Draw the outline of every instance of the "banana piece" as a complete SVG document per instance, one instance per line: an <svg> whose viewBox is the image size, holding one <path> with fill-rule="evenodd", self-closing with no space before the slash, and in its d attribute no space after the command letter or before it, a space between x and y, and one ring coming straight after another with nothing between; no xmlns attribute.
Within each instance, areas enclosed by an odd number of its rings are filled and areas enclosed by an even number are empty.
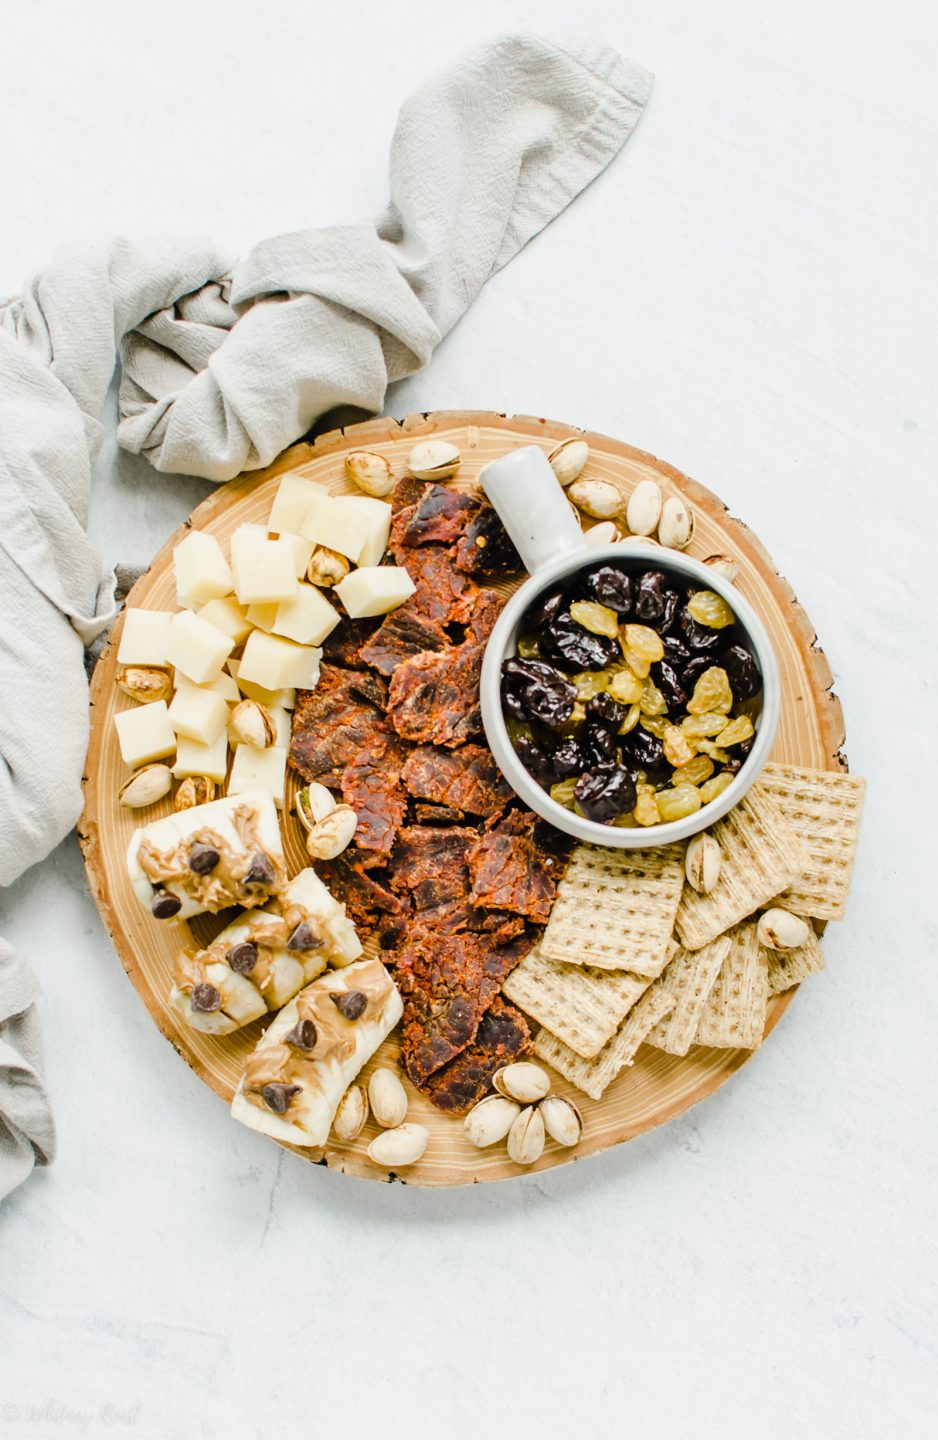
<svg viewBox="0 0 938 1440"><path fill-rule="evenodd" d="M230 1109L233 1117L254 1130L301 1147L319 1147L325 1144L340 1100L356 1075L401 1018L403 1005L395 984L379 959L355 961L340 971L326 973L302 990L274 1019L249 1058Z"/></svg>

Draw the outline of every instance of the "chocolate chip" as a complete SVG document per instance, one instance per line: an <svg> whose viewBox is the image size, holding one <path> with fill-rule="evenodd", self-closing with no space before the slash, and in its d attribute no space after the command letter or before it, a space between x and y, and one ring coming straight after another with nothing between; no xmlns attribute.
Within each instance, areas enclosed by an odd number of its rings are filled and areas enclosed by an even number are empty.
<svg viewBox="0 0 938 1440"><path fill-rule="evenodd" d="M221 995L217 988L206 982L202 982L193 987L191 998L194 1010L205 1012L212 1012L218 1010L221 1005Z"/></svg>
<svg viewBox="0 0 938 1440"><path fill-rule="evenodd" d="M274 868L269 858L261 852L256 852L252 858L251 863L243 879L244 885L268 886L272 885L275 879Z"/></svg>
<svg viewBox="0 0 938 1440"><path fill-rule="evenodd" d="M360 989L346 992L331 992L330 997L343 1017L350 1021L357 1020L364 1013L367 1003L367 996Z"/></svg>
<svg viewBox="0 0 938 1440"><path fill-rule="evenodd" d="M213 846L199 842L195 842L190 846L189 857L189 869L195 873L202 875L211 873L217 866L220 860L220 854Z"/></svg>
<svg viewBox="0 0 938 1440"><path fill-rule="evenodd" d="M301 921L292 932L287 941L287 949L305 951L320 948L324 942L307 921Z"/></svg>
<svg viewBox="0 0 938 1440"><path fill-rule="evenodd" d="M318 1037L317 1029L313 1021L309 1018L299 1019L293 1028L285 1037L285 1041L296 1048L310 1053L315 1047Z"/></svg>
<svg viewBox="0 0 938 1440"><path fill-rule="evenodd" d="M302 1087L276 1082L265 1084L262 1091L262 1097L266 1105L277 1114L284 1114L287 1110L294 1095L300 1093Z"/></svg>
<svg viewBox="0 0 938 1440"><path fill-rule="evenodd" d="M151 913L158 919L167 919L176 915L182 907L182 902L179 897L165 890L158 890L151 901Z"/></svg>
<svg viewBox="0 0 938 1440"><path fill-rule="evenodd" d="M251 973L257 964L258 956L258 949L255 943L249 941L239 943L230 948L227 954L227 959L231 968L238 973L245 975Z"/></svg>

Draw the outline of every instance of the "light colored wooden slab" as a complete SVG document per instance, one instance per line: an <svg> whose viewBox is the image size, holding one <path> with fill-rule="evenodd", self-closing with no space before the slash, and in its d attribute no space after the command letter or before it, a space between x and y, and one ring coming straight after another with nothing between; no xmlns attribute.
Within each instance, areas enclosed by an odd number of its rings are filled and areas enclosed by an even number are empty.
<svg viewBox="0 0 938 1440"><path fill-rule="evenodd" d="M259 1023L231 1036L212 1038L185 1027L167 1005L174 941L167 929L155 924L131 893L123 857L133 826L167 811L168 800L141 813L122 810L115 799L125 772L110 719L122 701L113 683L121 625L118 619L92 681L92 732L85 777L85 811L79 828L92 891L122 963L159 1028L182 1057L226 1103L231 1098L244 1061L260 1032ZM641 478L654 477L668 493L682 493L694 506L697 524L690 553L701 558L717 552L733 555L740 563L739 586L762 615L779 658L784 699L773 760L825 768L844 768L842 707L831 689L832 674L811 624L760 542L711 492L663 462L612 438L584 433L592 449L586 476L611 480L628 492ZM266 470L226 484L195 510L187 525L213 532L223 543L240 523L266 520L278 478L289 471L306 475L336 494L346 492L344 452L365 447L381 451L402 476L408 450L430 434L457 444L463 457L457 483L466 487L483 464L517 445L537 443L547 450L577 429L554 421L469 411L372 420L291 448ZM558 1076L554 1089L575 1099L584 1115L584 1137L574 1153L550 1143L534 1170L543 1170L597 1153L661 1124L708 1096L747 1061L751 1052L694 1048L680 1059L646 1045L598 1102L589 1100ZM447 1186L504 1179L526 1172L509 1161L503 1145L479 1152L464 1141L462 1122L443 1115L414 1093L408 1118L428 1125L432 1138L425 1157L401 1177L410 1185ZM132 591L129 604L162 609L176 606L170 554L186 527L168 540ZM390 1178L368 1161L365 1151L376 1130L370 1125L353 1144L330 1144L324 1152L296 1152L338 1171L378 1180ZM292 823L285 824L287 858L293 870L300 869L305 856ZM770 1000L767 1027L770 1033L796 992L792 990ZM198 918L192 926L204 943L219 927L210 917ZM396 1057L397 1041L392 1035L372 1063L387 1063ZM219 1124L233 1123L219 1104Z"/></svg>

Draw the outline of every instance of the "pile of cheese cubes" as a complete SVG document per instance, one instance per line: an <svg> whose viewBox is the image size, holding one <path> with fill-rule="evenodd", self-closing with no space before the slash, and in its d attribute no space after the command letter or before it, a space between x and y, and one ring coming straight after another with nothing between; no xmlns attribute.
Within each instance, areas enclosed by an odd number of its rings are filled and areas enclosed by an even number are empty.
<svg viewBox="0 0 938 1440"><path fill-rule="evenodd" d="M172 757L174 777L205 776L234 795L262 788L282 806L291 717L297 689L313 689L318 682L321 645L342 617L321 588L304 580L314 550L323 546L345 557L354 568L333 589L351 618L382 614L397 607L415 591L406 569L379 564L387 548L392 513L390 503L366 496L332 496L315 482L290 474L282 480L266 526L246 523L232 533L228 559L215 536L194 529L174 549L178 612L127 608L117 657L120 666L173 670L173 699L140 704L114 716L123 760L133 768ZM263 749L236 743L229 777L229 708L246 698L258 701L270 711L275 727L274 743Z"/></svg>

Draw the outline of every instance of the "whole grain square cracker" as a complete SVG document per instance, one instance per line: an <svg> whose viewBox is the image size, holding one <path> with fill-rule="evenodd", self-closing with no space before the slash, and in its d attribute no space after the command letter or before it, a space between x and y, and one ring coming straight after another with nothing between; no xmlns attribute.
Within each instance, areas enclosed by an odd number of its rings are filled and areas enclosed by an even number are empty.
<svg viewBox="0 0 938 1440"><path fill-rule="evenodd" d="M549 959L603 969L627 971L654 980L668 962L668 948L683 882L683 847L673 846L628 851L582 844L576 848L563 879L559 882L557 897L540 944L541 953Z"/></svg>
<svg viewBox="0 0 938 1440"><path fill-rule="evenodd" d="M774 994L783 992L825 968L824 956L817 935L812 930L805 945L784 951L778 951L763 947L768 970L769 993Z"/></svg>
<svg viewBox="0 0 938 1440"><path fill-rule="evenodd" d="M624 1017L648 986L649 980L623 972L600 971L550 960L535 946L512 972L503 985L503 993L529 1015L579 1055L589 1057L597 1054L616 1031Z"/></svg>
<svg viewBox="0 0 938 1440"><path fill-rule="evenodd" d="M808 852L793 826L787 822L777 804L755 786L725 817L712 826L709 832L720 846L722 856L719 880L709 893L701 894L686 885L676 916L676 930L685 949L698 949L729 929L777 896L804 870Z"/></svg>
<svg viewBox="0 0 938 1440"><path fill-rule="evenodd" d="M823 771L788 765L769 764L759 776L759 787L772 798L787 820L806 841L809 856L802 872L776 902L797 914L824 920L842 918L851 883L866 787L865 779L839 771Z"/></svg>
<svg viewBox="0 0 938 1440"><path fill-rule="evenodd" d="M647 1037L648 1043L668 1053L679 1056L685 1056L694 1040L700 1017L732 944L729 935L722 935L695 952L679 949L662 976L655 984L673 996L674 1004L666 1018L658 1022Z"/></svg>
<svg viewBox="0 0 938 1440"><path fill-rule="evenodd" d="M659 980L650 986L629 1012L619 1029L598 1054L590 1059L584 1059L547 1030L542 1029L534 1039L535 1054L590 1097L600 1099L606 1089L624 1067L631 1064L637 1051L650 1030L675 1003L673 994L663 989Z"/></svg>
<svg viewBox="0 0 938 1440"><path fill-rule="evenodd" d="M764 1031L768 998L768 969L764 948L760 945L755 924L740 925L731 935L731 946L701 1014L695 1038L697 1044L720 1048L755 1049L761 1041Z"/></svg>

